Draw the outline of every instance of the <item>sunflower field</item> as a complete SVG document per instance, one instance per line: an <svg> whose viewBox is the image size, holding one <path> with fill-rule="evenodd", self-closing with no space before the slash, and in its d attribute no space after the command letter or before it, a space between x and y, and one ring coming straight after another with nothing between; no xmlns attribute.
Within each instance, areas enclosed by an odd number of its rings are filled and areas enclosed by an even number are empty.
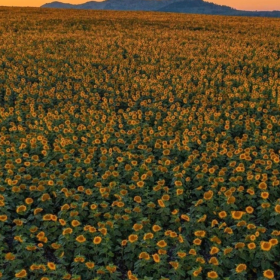
<svg viewBox="0 0 280 280"><path fill-rule="evenodd" d="M280 70L280 19L210 16L149 12L129 12L0 7L0 280L26 279L31 280L128 280L253 280L280 279Z"/></svg>

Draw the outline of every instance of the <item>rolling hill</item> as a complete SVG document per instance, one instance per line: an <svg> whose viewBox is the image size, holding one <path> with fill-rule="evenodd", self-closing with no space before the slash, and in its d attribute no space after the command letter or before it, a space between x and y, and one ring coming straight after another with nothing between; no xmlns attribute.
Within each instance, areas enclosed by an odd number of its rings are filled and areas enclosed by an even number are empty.
<svg viewBox="0 0 280 280"><path fill-rule="evenodd" d="M280 11L259 11L244 11L235 9L228 6L219 5L201 0L106 0L102 2L91 1L81 4L70 4L59 2L58 1L44 4L41 8L52 8L75 9L109 10L130 11L158 11L163 12L186 13L197 14L220 15L245 16L252 16L275 17L280 17Z"/></svg>

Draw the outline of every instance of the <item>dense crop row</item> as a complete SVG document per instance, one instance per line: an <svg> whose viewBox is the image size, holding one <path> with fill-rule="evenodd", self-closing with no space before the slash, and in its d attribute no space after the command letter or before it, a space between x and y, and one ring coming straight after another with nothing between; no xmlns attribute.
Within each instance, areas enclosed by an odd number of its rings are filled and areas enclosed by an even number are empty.
<svg viewBox="0 0 280 280"><path fill-rule="evenodd" d="M90 279L144 279L148 280L211 279L245 280L280 279L280 199L279 155L280 151L280 114L278 102L280 87L280 20L154 13L70 11L40 9L0 8L0 278L7 280L24 278L32 280Z"/></svg>

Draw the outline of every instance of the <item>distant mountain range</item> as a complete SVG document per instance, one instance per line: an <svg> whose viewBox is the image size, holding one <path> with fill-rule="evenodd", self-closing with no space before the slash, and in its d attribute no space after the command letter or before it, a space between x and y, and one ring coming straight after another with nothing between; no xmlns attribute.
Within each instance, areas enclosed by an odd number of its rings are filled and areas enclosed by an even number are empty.
<svg viewBox="0 0 280 280"><path fill-rule="evenodd" d="M245 11L239 10L226 6L219 5L201 0L107 0L102 2L93 1L87 2L83 4L79 4L75 5L58 2L53 2L45 4L40 7L45 8L53 8L76 9L110 10L133 11L152 11L169 12L182 13L197 14L220 15L247 16L277 17L280 17L280 11Z"/></svg>

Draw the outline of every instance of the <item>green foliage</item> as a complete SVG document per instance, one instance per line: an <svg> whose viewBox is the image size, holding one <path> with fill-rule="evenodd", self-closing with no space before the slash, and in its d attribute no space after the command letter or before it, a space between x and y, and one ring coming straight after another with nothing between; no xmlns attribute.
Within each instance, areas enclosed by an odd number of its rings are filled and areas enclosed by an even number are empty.
<svg viewBox="0 0 280 280"><path fill-rule="evenodd" d="M279 189L280 117L278 93L280 87L278 57L279 24L277 20L263 19L261 23L256 19L244 19L212 17L134 13L68 11L63 14L58 10L38 13L38 9L7 9L0 12L0 66L0 244L0 278L6 280L23 278L36 280L85 279L139 279L184 280L219 279L237 280L252 279L279 279L280 193Z"/></svg>

